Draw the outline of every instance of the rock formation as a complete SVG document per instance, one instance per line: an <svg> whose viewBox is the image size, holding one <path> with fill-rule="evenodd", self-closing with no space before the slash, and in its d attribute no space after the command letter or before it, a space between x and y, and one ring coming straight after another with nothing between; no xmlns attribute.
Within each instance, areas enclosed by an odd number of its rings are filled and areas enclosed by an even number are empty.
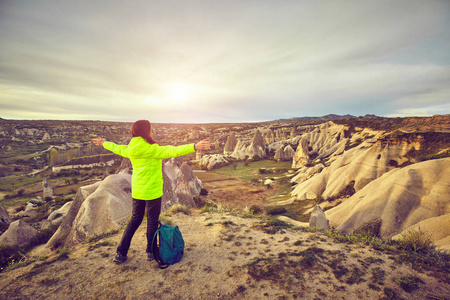
<svg viewBox="0 0 450 300"><path fill-rule="evenodd" d="M220 168L225 166L229 164L230 163L230 159L225 156L218 154L215 154L211 155L207 155L203 156L199 162L199 167L210 171L216 168Z"/></svg>
<svg viewBox="0 0 450 300"><path fill-rule="evenodd" d="M236 137L235 132L231 132L230 135L227 140L224 147L224 155L229 155L233 154L235 148L237 144L237 140Z"/></svg>
<svg viewBox="0 0 450 300"><path fill-rule="evenodd" d="M73 224L75 220L84 201L94 192L95 192L102 182L97 182L90 185L80 187L77 192L72 204L66 216L61 224L55 233L46 244L46 248L53 249L57 248L61 246L66 247L70 246L76 243L77 238L74 235Z"/></svg>
<svg viewBox="0 0 450 300"><path fill-rule="evenodd" d="M255 134L250 145L247 150L250 159L254 159L257 158L261 159L266 157L265 144L265 143L259 130L256 130Z"/></svg>
<svg viewBox="0 0 450 300"><path fill-rule="evenodd" d="M315 227L319 229L327 230L330 229L329 222L329 221L319 205L315 205L315 206L311 213L309 222L309 226L311 227Z"/></svg>
<svg viewBox="0 0 450 300"><path fill-rule="evenodd" d="M72 242L77 243L83 241L86 237L111 231L119 228L127 223L132 210L131 185L131 176L128 174L114 174L103 180L96 190L85 199L81 204L77 215L73 221L71 233Z"/></svg>
<svg viewBox="0 0 450 300"><path fill-rule="evenodd" d="M0 205L0 229L5 228L7 228L12 221L12 220L9 215L7 211L3 205L1 203Z"/></svg>
<svg viewBox="0 0 450 300"><path fill-rule="evenodd" d="M303 167L299 169L297 173L291 180L292 183L296 183L299 184L311 178L316 174L321 172L325 167L323 164L319 163L311 167Z"/></svg>
<svg viewBox="0 0 450 300"><path fill-rule="evenodd" d="M275 160L280 161L289 161L292 159L293 159L295 153L296 153L292 147L290 146L292 145L287 145L286 147L278 149L275 153L274 158Z"/></svg>
<svg viewBox="0 0 450 300"><path fill-rule="evenodd" d="M344 137L346 128L344 125L337 125L332 122L328 122L315 127L310 127L314 129L302 135L302 140L306 140L308 152L305 152L310 156L315 157L315 159L321 159L329 157L332 155L340 155L345 149L348 139ZM305 146L304 144L300 150L297 147L297 151L302 151L299 155L299 161L296 160L296 156L294 155L293 168L297 168L305 165L304 158Z"/></svg>
<svg viewBox="0 0 450 300"><path fill-rule="evenodd" d="M319 197L326 199L337 197L351 182L354 182L354 188L357 192L370 182L376 179L396 166L400 162L404 162L406 154L417 145L412 144L381 142L375 138L365 140L357 146L349 149L339 156L335 157L331 164L319 174L297 186L290 194L298 200L311 199L315 199ZM396 162L393 165L394 158Z"/></svg>
<svg viewBox="0 0 450 300"><path fill-rule="evenodd" d="M268 129L264 136L265 142L268 144L274 143L275 141L275 139L273 131L270 129Z"/></svg>
<svg viewBox="0 0 450 300"><path fill-rule="evenodd" d="M184 204L190 207L195 207L194 197L198 196L203 187L199 179L195 175L190 167L185 163L181 165L181 168L177 166L175 159L170 159L163 165L164 187L163 186L164 193L162 200L162 211L177 203Z"/></svg>
<svg viewBox="0 0 450 300"><path fill-rule="evenodd" d="M292 168L299 168L304 166L310 163L310 159L308 147L308 141L306 138L302 138L300 141L296 151L293 157L293 161Z"/></svg>
<svg viewBox="0 0 450 300"><path fill-rule="evenodd" d="M445 226L450 212L450 203L448 197L450 190L448 178L450 178L450 158L444 158L414 164L400 169L394 169L368 184L343 203L325 212L331 225L344 232L349 232L360 229L368 229L383 238L391 237L421 223L426 227L433 222L432 228L440 228L445 231L439 234L439 240L450 235L450 226ZM431 218L439 218L434 220Z"/></svg>
<svg viewBox="0 0 450 300"><path fill-rule="evenodd" d="M48 178L43 178L42 184L43 188L43 199L46 199L48 197L53 197L53 189L50 183L47 179Z"/></svg>
<svg viewBox="0 0 450 300"><path fill-rule="evenodd" d="M233 154L230 156L234 158L234 159L241 160L245 160L249 158L249 156L247 152L247 149L249 145L249 143L243 142L239 140L238 141L235 148Z"/></svg>
<svg viewBox="0 0 450 300"><path fill-rule="evenodd" d="M258 160L266 157L266 145L264 140L259 130L256 130L251 142L249 145L240 141L239 140L232 155L232 157L238 160L243 160L247 159L254 160Z"/></svg>
<svg viewBox="0 0 450 300"><path fill-rule="evenodd" d="M70 209L70 208L72 205L73 201L68 201L70 202L65 203L62 207L54 211L49 215L47 219L50 223L52 225L60 225Z"/></svg>
<svg viewBox="0 0 450 300"><path fill-rule="evenodd" d="M19 220L12 222L9 226L8 230L3 233L0 237L0 244L6 244L15 247L25 247L31 245L34 239L36 238L38 231L29 225L23 220L19 218Z"/></svg>

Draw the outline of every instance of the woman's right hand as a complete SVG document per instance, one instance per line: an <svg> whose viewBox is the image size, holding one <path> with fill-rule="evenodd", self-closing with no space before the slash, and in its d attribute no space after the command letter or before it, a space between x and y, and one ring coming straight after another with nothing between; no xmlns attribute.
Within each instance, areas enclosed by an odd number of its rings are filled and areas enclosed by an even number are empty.
<svg viewBox="0 0 450 300"><path fill-rule="evenodd" d="M92 143L93 143L97 146L103 146L104 141L103 138L99 137L96 139L92 139Z"/></svg>

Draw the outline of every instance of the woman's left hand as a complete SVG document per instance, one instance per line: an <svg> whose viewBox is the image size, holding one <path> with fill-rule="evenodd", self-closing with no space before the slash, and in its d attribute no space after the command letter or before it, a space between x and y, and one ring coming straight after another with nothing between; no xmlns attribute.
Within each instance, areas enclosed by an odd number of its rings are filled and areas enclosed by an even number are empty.
<svg viewBox="0 0 450 300"><path fill-rule="evenodd" d="M209 150L211 146L211 143L209 141L205 140L204 140L202 141L201 141L195 144L195 150Z"/></svg>
<svg viewBox="0 0 450 300"><path fill-rule="evenodd" d="M99 137L96 139L92 139L92 143L93 143L98 146L103 146L104 141L103 138Z"/></svg>

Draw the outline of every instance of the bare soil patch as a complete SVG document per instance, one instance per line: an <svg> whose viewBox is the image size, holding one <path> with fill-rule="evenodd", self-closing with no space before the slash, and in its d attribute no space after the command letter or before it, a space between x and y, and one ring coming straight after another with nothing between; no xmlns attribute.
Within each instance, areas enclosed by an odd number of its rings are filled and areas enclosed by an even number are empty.
<svg viewBox="0 0 450 300"><path fill-rule="evenodd" d="M242 210L246 207L256 206L262 209L266 204L267 198L278 193L279 184L275 182L269 189L261 184L258 184L210 172L195 172L196 176L202 181L204 188L209 192L205 199L210 200L218 204L228 208L234 208Z"/></svg>

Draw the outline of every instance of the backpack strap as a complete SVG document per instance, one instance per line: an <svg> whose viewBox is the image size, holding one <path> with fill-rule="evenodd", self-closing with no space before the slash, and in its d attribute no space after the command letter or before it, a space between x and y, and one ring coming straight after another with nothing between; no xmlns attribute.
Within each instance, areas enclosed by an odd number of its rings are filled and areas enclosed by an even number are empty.
<svg viewBox="0 0 450 300"><path fill-rule="evenodd" d="M168 267L170 265L165 263L161 260L159 253L158 236L158 235L161 230L161 226L162 226L161 222L158 219L158 228L155 233L153 237L151 249L154 257L158 264L160 269L164 269Z"/></svg>

